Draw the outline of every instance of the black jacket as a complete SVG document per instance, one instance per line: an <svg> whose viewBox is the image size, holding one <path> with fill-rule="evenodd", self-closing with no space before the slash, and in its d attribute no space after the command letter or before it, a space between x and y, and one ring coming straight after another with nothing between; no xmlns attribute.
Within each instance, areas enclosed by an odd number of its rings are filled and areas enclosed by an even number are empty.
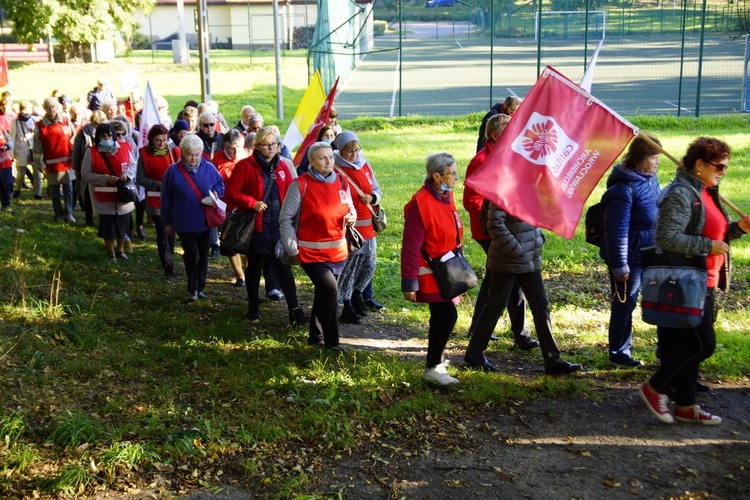
<svg viewBox="0 0 750 500"><path fill-rule="evenodd" d="M487 268L491 271L509 274L522 274L541 270L542 249L545 239L541 230L537 227L527 223L506 212L492 203L489 203L486 221L487 232L492 239L487 260Z"/></svg>

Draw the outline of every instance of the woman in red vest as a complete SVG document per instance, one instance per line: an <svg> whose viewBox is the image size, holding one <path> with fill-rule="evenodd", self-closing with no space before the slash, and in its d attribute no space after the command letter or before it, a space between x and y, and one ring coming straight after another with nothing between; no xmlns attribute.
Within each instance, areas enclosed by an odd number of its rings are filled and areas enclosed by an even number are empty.
<svg viewBox="0 0 750 500"><path fill-rule="evenodd" d="M169 166L177 162L181 157L180 149L168 139L168 129L162 125L158 124L151 127L148 133L148 144L140 149L140 153L137 163L136 182L146 190L145 210L155 225L158 254L167 278L174 277L173 257L175 241L175 236L166 233L161 217L161 191L162 179Z"/></svg>
<svg viewBox="0 0 750 500"><path fill-rule="evenodd" d="M368 315L367 308L362 297L362 293L374 277L377 251L376 235L372 222L373 209L381 202L381 191L373 170L366 158L361 152L360 142L355 134L350 131L344 131L333 141L335 169L349 182L357 215L355 226L365 239L365 245L350 255L339 279L339 294L343 303L343 310L339 320L343 323L358 324L362 322L360 318Z"/></svg>
<svg viewBox="0 0 750 500"><path fill-rule="evenodd" d="M333 349L343 353L344 349L339 342L339 326L337 317L338 287L337 281L346 263L348 252L344 231L345 225L353 225L357 217L347 181L334 170L333 152L330 145L324 142L318 142L309 147L310 170L291 184L287 190L279 219L281 238L285 253L299 261L302 268L310 278L314 287L314 296L309 331L308 344Z"/></svg>
<svg viewBox="0 0 750 500"><path fill-rule="evenodd" d="M427 177L423 185L406 205L401 257L401 284L404 297L407 301L428 303L430 311L427 358L424 379L429 382L440 385L458 384L459 380L449 375L446 369L448 361L443 359L443 352L458 317L456 306L461 296L447 301L441 294L431 269L422 254L422 249L432 258L438 258L455 249L458 242L463 241L463 228L456 208L452 191L456 184L458 173L454 157L447 153L435 153L427 157L426 166Z"/></svg>
<svg viewBox="0 0 750 500"><path fill-rule="evenodd" d="M261 272L273 263L276 267L279 282L286 299L290 324L294 326L301 326L309 319L298 305L295 280L290 266L275 257L275 246L281 237L279 225L279 215L289 187L296 177L293 167L281 159L277 151L279 140L279 136L269 128L262 128L256 133L254 153L236 165L226 185L225 196L228 204L241 210L253 210L257 212L245 276L248 296L248 318L252 321L260 319L258 292Z"/></svg>
<svg viewBox="0 0 750 500"><path fill-rule="evenodd" d="M88 182L94 211L99 217L98 236L104 239L110 261L116 263L118 259L124 260L128 258L124 251L124 240L130 228L130 214L135 208L134 202L120 202L115 182L134 180L136 172L136 164L128 143L114 141L114 129L108 124L102 124L96 127L94 138L94 145L88 149L84 156L81 169L83 178Z"/></svg>

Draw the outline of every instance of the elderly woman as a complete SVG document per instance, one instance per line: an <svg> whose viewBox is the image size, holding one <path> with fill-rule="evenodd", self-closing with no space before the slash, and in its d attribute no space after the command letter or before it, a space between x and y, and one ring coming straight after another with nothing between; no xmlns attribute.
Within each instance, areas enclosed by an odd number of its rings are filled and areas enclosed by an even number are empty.
<svg viewBox="0 0 750 500"><path fill-rule="evenodd" d="M432 258L438 258L455 249L457 241L463 241L463 228L456 208L452 191L456 184L458 173L454 157L448 153L434 153L426 159L426 178L424 184L404 207L404 226L401 255L401 288L406 301L427 303L430 311L426 368L423 376L426 381L438 385L450 385L459 383L458 379L449 375L446 369L448 362L443 359L443 353L458 316L456 306L460 300L460 296L447 301L443 296L422 251Z"/></svg>
<svg viewBox="0 0 750 500"><path fill-rule="evenodd" d="M161 265L167 278L174 277L173 257L175 242L175 234L167 234L161 216L161 196L162 180L168 168L180 159L181 155L180 149L173 144L168 138L168 131L165 126L158 124L151 127L148 133L148 144L140 150L140 154L137 161L136 182L146 190L145 207L146 213L152 218L156 232L157 249Z"/></svg>
<svg viewBox="0 0 750 500"><path fill-rule="evenodd" d="M113 129L115 134L115 140L119 142L126 142L130 147L136 163L140 153L133 134L132 128L126 116L119 114L109 122ZM143 225L145 212L144 193L140 193L140 198L134 202L135 204L136 229L135 233L139 239L145 239L146 235ZM131 219L131 229L125 242L125 248L128 249L131 243L130 240L133 236L133 225Z"/></svg>
<svg viewBox="0 0 750 500"><path fill-rule="evenodd" d="M249 127L249 120L252 115L255 114L255 108L250 105L246 105L241 108L241 117L237 124L234 128L244 135L250 132Z"/></svg>
<svg viewBox="0 0 750 500"><path fill-rule="evenodd" d="M238 162L247 157L246 151L244 147L244 137L240 131L233 129L223 135L223 151L214 156L214 164L221 175L225 185L228 186L228 181ZM239 287L246 287L245 275L242 265L243 256L239 254L235 254L228 257L230 264L235 275L235 285ZM227 202L227 214L235 208L226 197L226 188L225 193L224 201Z"/></svg>
<svg viewBox="0 0 750 500"><path fill-rule="evenodd" d="M599 254L607 264L610 282L611 298L609 329L609 361L616 365L631 367L642 366L642 361L632 358L632 316L641 287L641 248L654 246L654 227L657 211L657 202L660 192L657 176L660 150L644 138L642 132L631 143L621 163L614 167L607 180L607 190L601 199L604 212L603 237ZM657 139L649 137L654 143L661 145Z"/></svg>
<svg viewBox="0 0 750 500"><path fill-rule="evenodd" d="M41 190L41 175L38 169L33 168L33 157L32 152L34 131L36 122L32 116L32 104L28 101L22 101L20 105L20 111L17 118L13 121L10 130L10 137L14 146L13 151L13 155L16 164L17 172L13 194L13 198L19 198L27 172L30 168L33 172L32 181L35 199L42 199Z"/></svg>
<svg viewBox="0 0 750 500"><path fill-rule="evenodd" d="M309 319L299 306L297 299L296 286L290 266L275 257L275 247L280 238L279 215L289 187L295 179L296 175L290 165L283 161L277 152L279 137L271 128L260 128L255 137L255 147L253 155L238 163L228 181L225 198L232 206L242 210L253 210L257 212L245 276L248 296L248 317L251 321L260 320L259 305L260 301L258 292L261 272L274 262L281 288L286 297L290 325L300 326Z"/></svg>
<svg viewBox="0 0 750 500"><path fill-rule="evenodd" d="M118 112L118 106L116 100L107 100L102 103L101 108L108 120L110 121L114 119Z"/></svg>
<svg viewBox="0 0 750 500"><path fill-rule="evenodd" d="M504 211L501 207L487 201L486 214L486 227L491 239L487 257L487 270L489 274L490 283L486 302L479 314L474 332L467 348L464 361L470 367L486 371L497 371L494 365L489 362L484 354L499 318L506 308L514 285L519 284L526 298L532 313L536 332L542 352L545 373L551 375L570 374L581 369L581 365L571 363L563 359L559 348L553 336L549 311L549 304L541 272L542 258L542 250L545 239L540 229Z"/></svg>
<svg viewBox="0 0 750 500"><path fill-rule="evenodd" d="M217 132L217 125L218 121L213 113L206 111L198 115L198 130L197 135L202 141L204 145L203 156L206 161L212 162L215 155L222 151L223 147L223 139L221 134ZM210 232L210 236L211 258L218 258L219 254L219 237L218 228L212 228Z"/></svg>
<svg viewBox="0 0 750 500"><path fill-rule="evenodd" d="M325 125L320 128L316 138L316 142L324 142L332 144L334 139L336 135L332 127ZM309 168L309 162L307 152L306 150L305 153L297 168L297 174L301 175L307 172Z"/></svg>
<svg viewBox="0 0 750 500"><path fill-rule="evenodd" d="M657 327L661 361L657 372L639 388L640 396L652 414L665 424L676 421L717 426L723 419L701 409L695 402L696 388L700 364L714 353L716 342L714 324L716 317L715 291L717 287L726 291L730 266L729 257L729 242L742 236L750 230L750 215L732 222L720 202L718 187L729 166L731 148L719 139L700 137L690 145L683 159L683 167L677 170L675 178L665 190L659 202L655 233L655 244L663 250L691 256L707 254L708 279L702 321L696 328L681 328ZM674 389L675 410L673 414L668 408L666 391Z"/></svg>
<svg viewBox="0 0 750 500"><path fill-rule="evenodd" d="M281 240L286 254L298 260L314 285L314 296L309 331L308 344L333 349L341 352L345 350L339 341L339 325L337 319L338 290L337 281L346 263L348 252L344 231L345 226L354 224L357 216L346 180L334 170L333 152L329 143L319 142L312 145L309 150L310 170L293 182L287 190L280 217Z"/></svg>
<svg viewBox="0 0 750 500"><path fill-rule="evenodd" d="M77 178L80 177L81 182L77 184L77 194L80 199L80 204L84 211L85 217L85 222L87 226L94 226L92 199L88 185L81 175L81 170L84 156L89 149L94 143L95 128L99 125L107 123L106 116L102 110L97 110L91 113L90 121L82 127L74 139L72 158L73 169L75 170Z"/></svg>
<svg viewBox="0 0 750 500"><path fill-rule="evenodd" d="M375 274L377 248L374 228L372 223L373 207L381 202L381 190L373 171L365 157L361 152L360 143L356 135L350 131L344 131L336 137L333 144L336 150L334 153L335 169L348 180L354 193L353 201L357 212L357 219L355 226L365 239L365 245L360 249L350 254L345 267L339 279L339 293L344 305L342 313L339 319L342 323L361 324L360 317L367 316L367 308L362 298L362 292L369 284Z"/></svg>
<svg viewBox="0 0 750 500"><path fill-rule="evenodd" d="M190 126L187 121L180 119L175 121L173 126L169 132L169 136L173 143L176 145L180 144L182 139L187 135L188 135Z"/></svg>
<svg viewBox="0 0 750 500"><path fill-rule="evenodd" d="M167 234L171 236L176 232L180 239L184 254L183 259L186 269L189 300L193 301L206 298L204 291L207 277L210 229L207 224L202 201L212 193L217 197L224 196L224 185L221 176L213 164L203 159L203 141L195 135L187 135L180 144L181 159L169 167L162 178L161 197L161 217ZM197 194L194 188L201 194Z"/></svg>
<svg viewBox="0 0 750 500"><path fill-rule="evenodd" d="M508 314L515 345L522 350L531 350L540 344L532 338L525 329L525 298L517 282L513 287L508 304ZM485 199L471 187L464 186L463 205L469 214L472 237L482 248L486 256L490 247L491 239L481 221L481 210ZM468 177L483 163L494 148L496 142L511 119L509 115L502 113L493 116L488 120L485 131L486 139L484 146L472 159L467 167L466 176ZM468 332L469 336L473 335L479 315L486 302L490 283L488 274L483 280L478 294L472 319ZM493 335L491 339L499 339Z"/></svg>
<svg viewBox="0 0 750 500"><path fill-rule="evenodd" d="M130 226L130 214L136 206L131 202L120 202L115 185L117 181L130 181L135 178L136 166L129 144L115 141L113 127L108 124L101 124L96 128L93 144L84 155L81 168L82 176L88 184L94 212L99 216L98 236L104 239L105 244L110 261L116 263L118 259L125 260L124 241Z"/></svg>

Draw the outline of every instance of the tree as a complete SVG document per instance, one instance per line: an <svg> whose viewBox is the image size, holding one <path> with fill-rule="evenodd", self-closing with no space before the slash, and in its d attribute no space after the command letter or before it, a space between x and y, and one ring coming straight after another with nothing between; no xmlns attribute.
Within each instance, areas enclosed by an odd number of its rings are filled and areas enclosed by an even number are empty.
<svg viewBox="0 0 750 500"><path fill-rule="evenodd" d="M99 41L116 41L130 38L138 26L135 17L136 10L149 14L153 8L155 0L0 0L0 4L14 24L14 33L20 43L34 43L51 35L65 48L66 52L73 50L82 44L87 44Z"/></svg>

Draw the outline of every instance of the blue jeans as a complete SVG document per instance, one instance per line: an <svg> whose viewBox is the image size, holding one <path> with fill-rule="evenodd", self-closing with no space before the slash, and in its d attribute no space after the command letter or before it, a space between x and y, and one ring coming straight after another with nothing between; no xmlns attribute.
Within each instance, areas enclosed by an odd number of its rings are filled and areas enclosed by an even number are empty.
<svg viewBox="0 0 750 500"><path fill-rule="evenodd" d="M609 340L609 357L631 356L632 332L632 315L636 306L641 284L641 267L631 267L627 282L617 281L611 271L609 271L611 308L608 334Z"/></svg>
<svg viewBox="0 0 750 500"><path fill-rule="evenodd" d="M66 183L62 183L58 185L50 185L50 195L53 206L53 209L56 217L62 217L71 215L73 207L73 197L72 182L68 182Z"/></svg>

